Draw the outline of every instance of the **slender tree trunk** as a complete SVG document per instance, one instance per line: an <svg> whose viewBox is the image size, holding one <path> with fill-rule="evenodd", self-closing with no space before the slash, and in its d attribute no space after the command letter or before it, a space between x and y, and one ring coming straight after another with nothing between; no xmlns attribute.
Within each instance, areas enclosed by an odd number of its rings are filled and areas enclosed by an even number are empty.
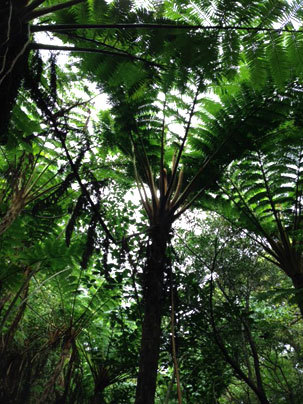
<svg viewBox="0 0 303 404"><path fill-rule="evenodd" d="M258 397L261 403L269 403L266 394L263 383L260 365L259 357L256 345L251 333L251 331L246 321L243 318L243 323L245 328L246 334L251 350L254 363L254 367L257 385L257 386L259 393Z"/></svg>
<svg viewBox="0 0 303 404"><path fill-rule="evenodd" d="M171 378L171 379L168 386L164 402L162 403L164 404L168 404L170 400L171 393L172 391L175 378L175 372L173 372Z"/></svg>
<svg viewBox="0 0 303 404"><path fill-rule="evenodd" d="M61 373L65 363L69 358L70 360L70 352L73 342L71 339L67 339L63 344L61 353L58 361L52 374L48 380L45 387L43 392L41 394L38 404L41 404L45 402L49 402L51 398L50 399L51 394L55 392L55 386L58 378L60 374Z"/></svg>
<svg viewBox="0 0 303 404"><path fill-rule="evenodd" d="M9 328L9 329L4 338L4 347L8 346L12 341L18 328L18 326L24 314L26 307L26 302L24 302L19 308L15 317L12 323ZM29 287L29 282L28 282L25 289L23 295L22 293L21 298L22 300L27 298L28 297ZM28 273L24 274L28 277Z"/></svg>
<svg viewBox="0 0 303 404"><path fill-rule="evenodd" d="M146 266L143 273L144 281L143 291L144 307L144 318L143 322L139 366L139 372L137 382L137 387L135 404L153 404L155 395L161 332L162 305L164 294L164 273L166 269L166 249L169 238L170 225L159 227L151 237L151 244L148 250L148 256Z"/></svg>
<svg viewBox="0 0 303 404"><path fill-rule="evenodd" d="M74 368L75 363L77 356L77 350L76 345L74 340L72 343L72 351L70 359L68 365L67 373L65 378L64 381L64 391L63 395L56 400L56 404L66 404L68 399L68 396L72 379Z"/></svg>
<svg viewBox="0 0 303 404"><path fill-rule="evenodd" d="M264 392L259 390L259 386L255 384L255 381L244 373L239 364L237 360L230 355L227 348L226 349L225 343L220 334L216 326L215 322L213 306L213 280L211 277L211 286L209 299L210 307L210 323L213 330L213 335L216 343L221 351L226 362L230 364L235 373L236 377L245 382L256 395L260 403L261 404L270 404Z"/></svg>
<svg viewBox="0 0 303 404"><path fill-rule="evenodd" d="M0 287L0 292L1 296L0 301L0 316L2 312L2 311L5 306L5 304L9 301L11 297L11 293L9 293L2 295L1 285Z"/></svg>

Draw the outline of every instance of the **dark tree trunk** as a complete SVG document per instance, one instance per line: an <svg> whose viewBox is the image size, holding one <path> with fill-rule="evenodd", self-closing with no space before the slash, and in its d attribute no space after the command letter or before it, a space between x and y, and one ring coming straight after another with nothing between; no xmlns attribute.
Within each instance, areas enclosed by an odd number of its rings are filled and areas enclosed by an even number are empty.
<svg viewBox="0 0 303 404"><path fill-rule="evenodd" d="M144 283L143 288L144 310L144 318L143 322L139 366L135 404L153 404L155 395L161 332L162 305L164 296L164 275L167 263L166 254L166 249L169 238L170 225L159 227L151 237L151 243L148 250L148 254L146 266L143 275Z"/></svg>
<svg viewBox="0 0 303 404"><path fill-rule="evenodd" d="M7 129L10 117L24 73L24 68L27 64L28 54L27 44L29 32L28 24L22 21L22 9L25 5L26 1L4 1L4 8L1 9L0 18L0 106L1 114L0 125L0 144L5 144L7 140Z"/></svg>
<svg viewBox="0 0 303 404"><path fill-rule="evenodd" d="M257 347L254 340L249 326L245 319L243 319L243 323L245 328L246 335L250 346L253 359L254 363L254 367L257 385L258 392L258 397L260 401L260 403L269 404L264 387L262 377L260 365L259 356L257 349Z"/></svg>
<svg viewBox="0 0 303 404"><path fill-rule="evenodd" d="M299 272L296 273L291 277L292 281L297 293L296 296L296 301L301 313L301 314L303 318L303 274Z"/></svg>
<svg viewBox="0 0 303 404"><path fill-rule="evenodd" d="M94 395L91 400L91 404L106 404L106 400L105 402L103 391L102 392L98 391L99 392L95 392Z"/></svg>

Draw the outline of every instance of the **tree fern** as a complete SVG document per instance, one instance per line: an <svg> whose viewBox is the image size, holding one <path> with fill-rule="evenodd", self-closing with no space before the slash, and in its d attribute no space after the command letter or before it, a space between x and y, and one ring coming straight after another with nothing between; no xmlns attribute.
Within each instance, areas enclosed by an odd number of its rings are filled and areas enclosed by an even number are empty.
<svg viewBox="0 0 303 404"><path fill-rule="evenodd" d="M213 207L217 204L218 211L234 223L247 229L255 235L256 239L263 247L266 255L272 260L292 279L295 288L301 289L300 277L302 264L302 252L300 230L302 230L302 177L303 157L301 143L301 132L295 143L278 142L280 129L273 133L276 137L265 146L266 154L260 149L246 155L244 160L231 164L219 186L221 193ZM296 132L296 127L289 124L287 130ZM298 303L302 311L300 298Z"/></svg>

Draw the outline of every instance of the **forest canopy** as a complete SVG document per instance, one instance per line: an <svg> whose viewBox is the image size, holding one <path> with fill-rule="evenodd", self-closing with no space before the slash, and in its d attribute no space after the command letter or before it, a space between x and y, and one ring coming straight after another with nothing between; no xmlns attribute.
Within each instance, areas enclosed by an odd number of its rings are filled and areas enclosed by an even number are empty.
<svg viewBox="0 0 303 404"><path fill-rule="evenodd" d="M303 313L303 140L303 17L301 1L259 0L181 0L119 1L91 0L2 0L0 7L0 250L0 401L4 403L151 404L301 403L303 399L302 317Z"/></svg>

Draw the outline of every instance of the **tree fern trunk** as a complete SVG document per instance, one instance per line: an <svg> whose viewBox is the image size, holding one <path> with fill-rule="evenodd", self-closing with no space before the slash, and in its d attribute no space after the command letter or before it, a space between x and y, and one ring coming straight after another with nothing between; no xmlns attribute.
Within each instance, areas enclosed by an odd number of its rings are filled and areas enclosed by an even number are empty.
<svg viewBox="0 0 303 404"><path fill-rule="evenodd" d="M12 111L22 79L25 65L27 64L28 52L27 46L29 30L27 22L22 21L22 9L25 5L25 1L6 1L1 9L0 24L0 41L1 45L0 52L0 105L1 109L0 132L0 144L5 144L7 140L7 129Z"/></svg>
<svg viewBox="0 0 303 404"><path fill-rule="evenodd" d="M6 334L4 338L4 345L5 347L9 345L12 341L18 328L20 322L23 316L27 306L26 301L25 301L19 308L15 317ZM27 282L24 292L20 296L22 300L26 300L28 296L29 288L29 282L26 281L29 277L29 273L30 275L29 269L26 269L25 275L26 277L25 282Z"/></svg>
<svg viewBox="0 0 303 404"><path fill-rule="evenodd" d="M296 296L296 301L301 313L301 314L303 318L303 275L301 272L297 272L296 274L291 277L292 281L297 293Z"/></svg>
<svg viewBox="0 0 303 404"><path fill-rule="evenodd" d="M11 205L6 213L2 219L0 223L0 235L1 235L7 231L23 210L25 202L22 198L22 194L18 200L18 194L17 196L15 195L12 200L12 201Z"/></svg>
<svg viewBox="0 0 303 404"><path fill-rule="evenodd" d="M160 343L163 294L164 290L164 274L166 267L166 247L168 242L170 226L165 227L164 226L151 236L151 244L148 250L148 254L146 266L143 273L144 279L143 295L144 303L144 318L143 322L139 366L139 372L137 382L137 387L135 404L153 404L155 395Z"/></svg>
<svg viewBox="0 0 303 404"><path fill-rule="evenodd" d="M66 361L70 359L70 352L73 342L72 340L68 339L63 343L61 354L53 372L48 381L42 393L38 402L38 404L41 404L46 402L50 402L51 398L55 391L55 386L57 381Z"/></svg>

